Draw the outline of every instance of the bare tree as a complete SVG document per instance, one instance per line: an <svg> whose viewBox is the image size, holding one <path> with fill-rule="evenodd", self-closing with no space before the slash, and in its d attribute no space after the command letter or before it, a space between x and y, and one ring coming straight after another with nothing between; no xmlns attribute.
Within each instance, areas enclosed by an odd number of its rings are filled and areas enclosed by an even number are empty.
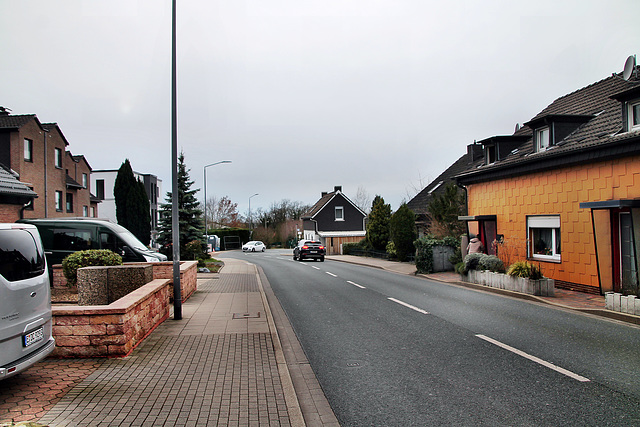
<svg viewBox="0 0 640 427"><path fill-rule="evenodd" d="M357 207L367 214L369 214L371 207L372 199L370 195L363 186L359 186L357 190L356 195L354 201Z"/></svg>
<svg viewBox="0 0 640 427"><path fill-rule="evenodd" d="M232 203L228 196L220 198L213 196L208 198L207 203L207 221L209 225L209 228L216 228L224 226L234 227L239 225L240 220L237 208L237 203Z"/></svg>

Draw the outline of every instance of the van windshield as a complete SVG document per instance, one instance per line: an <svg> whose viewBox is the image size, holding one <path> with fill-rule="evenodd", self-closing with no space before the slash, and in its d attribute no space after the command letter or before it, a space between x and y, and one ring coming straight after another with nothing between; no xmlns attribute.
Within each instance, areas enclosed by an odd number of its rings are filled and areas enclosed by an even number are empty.
<svg viewBox="0 0 640 427"><path fill-rule="evenodd" d="M149 249L133 235L130 231L123 227L114 223L113 225L120 239L125 242L125 244L132 248L144 251L149 251Z"/></svg>
<svg viewBox="0 0 640 427"><path fill-rule="evenodd" d="M35 239L33 235L27 230L23 229L8 229L4 230L0 230L0 274L7 280L13 282L39 276L43 274L45 269L45 260L39 239Z"/></svg>

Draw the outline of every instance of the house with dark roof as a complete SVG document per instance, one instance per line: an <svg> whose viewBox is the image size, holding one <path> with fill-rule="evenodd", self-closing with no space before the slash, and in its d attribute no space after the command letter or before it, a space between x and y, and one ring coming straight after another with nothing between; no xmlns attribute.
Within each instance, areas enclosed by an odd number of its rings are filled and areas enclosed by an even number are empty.
<svg viewBox="0 0 640 427"><path fill-rule="evenodd" d="M0 166L0 222L14 222L23 217L23 211L38 195L25 184L19 181L15 173L1 165Z"/></svg>
<svg viewBox="0 0 640 427"><path fill-rule="evenodd" d="M302 215L303 225L303 239L321 241L326 248L327 254L342 254L342 243L355 243L364 239L366 235L365 222L366 214L351 201L342 191L342 186L335 186L333 192L322 192L321 197L311 208L308 212Z"/></svg>
<svg viewBox="0 0 640 427"><path fill-rule="evenodd" d="M41 123L35 114L21 115L11 115L7 109L0 107L0 163L8 170L12 171L20 182L24 184L38 196L21 211L24 218L40 218L70 216L97 216L97 200L91 196L89 177L92 169L84 156L74 156L67 149L69 144L57 123Z"/></svg>
<svg viewBox="0 0 640 427"><path fill-rule="evenodd" d="M638 270L640 251L640 79L636 66L631 74L616 74L559 98L510 135L490 137L480 142L485 154L456 177L457 183L467 189L468 215L460 218L468 223L470 232L479 235L489 252L495 252L507 263L525 259L539 264L545 276L555 279L556 287L566 288L599 294L610 291L619 291L638 294Z"/></svg>
<svg viewBox="0 0 640 427"><path fill-rule="evenodd" d="M416 228L419 238L429 234L432 221L428 208L434 196L443 194L447 186L452 185L456 185L455 177L466 170L479 159L484 157L484 145L475 143L467 146L467 152L431 182L407 203L407 206L413 211L416 216Z"/></svg>

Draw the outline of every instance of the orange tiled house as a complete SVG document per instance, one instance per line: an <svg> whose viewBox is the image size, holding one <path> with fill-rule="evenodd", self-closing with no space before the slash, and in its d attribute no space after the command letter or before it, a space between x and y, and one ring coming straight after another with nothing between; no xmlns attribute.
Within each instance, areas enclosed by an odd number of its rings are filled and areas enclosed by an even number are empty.
<svg viewBox="0 0 640 427"><path fill-rule="evenodd" d="M479 235L490 253L495 253L508 262L525 259L539 263L545 276L555 279L557 287L599 294L610 291L638 294L638 269L640 249L640 81L636 66L630 77L617 74L557 99L512 135L491 137L480 142L486 155L455 179L467 190L469 216L459 218L468 222L470 232Z"/></svg>

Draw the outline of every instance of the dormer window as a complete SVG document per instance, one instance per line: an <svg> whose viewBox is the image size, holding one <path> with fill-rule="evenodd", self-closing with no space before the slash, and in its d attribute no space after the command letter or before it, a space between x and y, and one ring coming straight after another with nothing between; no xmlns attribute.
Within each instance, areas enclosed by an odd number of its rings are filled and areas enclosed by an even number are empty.
<svg viewBox="0 0 640 427"><path fill-rule="evenodd" d="M544 128L537 129L535 133L536 147L536 151L545 151L550 145L550 134L549 127L542 127Z"/></svg>
<svg viewBox="0 0 640 427"><path fill-rule="evenodd" d="M629 131L640 130L640 99L633 102L629 102L628 107L628 115Z"/></svg>
<svg viewBox="0 0 640 427"><path fill-rule="evenodd" d="M486 164L489 165L495 163L497 160L497 153L496 146L494 145L490 145L486 146L486 154L485 156L486 160Z"/></svg>

